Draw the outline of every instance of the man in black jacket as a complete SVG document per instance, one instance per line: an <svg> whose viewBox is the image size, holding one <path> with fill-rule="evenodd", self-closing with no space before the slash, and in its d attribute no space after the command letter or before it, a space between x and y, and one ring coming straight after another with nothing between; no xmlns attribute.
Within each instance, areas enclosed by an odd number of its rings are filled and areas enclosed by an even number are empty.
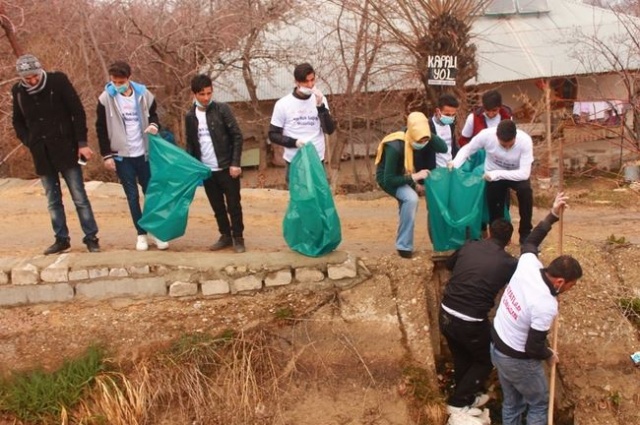
<svg viewBox="0 0 640 425"><path fill-rule="evenodd" d="M233 245L234 250L238 253L245 252L244 230L240 190L241 160L243 136L229 105L212 101L213 90L211 77L201 74L194 77L191 81L191 89L194 95L194 104L188 111L185 118L187 152L212 169L212 176L204 182L205 191L215 216L220 234L220 239L209 248L212 250L219 250Z"/></svg>
<svg viewBox="0 0 640 425"><path fill-rule="evenodd" d="M517 267L517 260L505 251L513 232L513 225L504 219L497 219L491 224L489 238L479 241L469 241L453 254L447 261L446 265L452 272L451 278L445 288L440 311L440 329L447 340L454 362L455 392L448 398L448 410L450 414L465 413L476 416L482 413L478 408L488 402L488 396L481 393L485 383L493 367L490 358L491 326L488 316L498 293L508 282Z"/></svg>
<svg viewBox="0 0 640 425"><path fill-rule="evenodd" d="M82 172L79 162L91 159L93 153L87 143L86 115L82 104L74 88L64 73L58 72L46 72L35 56L27 54L18 58L16 68L21 81L12 87L13 109L13 126L20 141L29 148L33 158L36 172L39 175L47 197L48 207L55 236L55 242L43 252L47 255L67 251L70 247L70 238L63 204L59 173L63 176L72 198L85 236L83 240L90 252L99 252L98 229L90 203L85 190Z"/></svg>

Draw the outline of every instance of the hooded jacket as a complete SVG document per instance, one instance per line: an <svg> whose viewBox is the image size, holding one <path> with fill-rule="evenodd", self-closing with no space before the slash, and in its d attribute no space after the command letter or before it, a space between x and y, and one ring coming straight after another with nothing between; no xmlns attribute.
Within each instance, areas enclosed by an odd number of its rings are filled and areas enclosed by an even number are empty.
<svg viewBox="0 0 640 425"><path fill-rule="evenodd" d="M115 156L129 157L129 151L125 123L116 98L117 92L113 83L109 82L99 97L97 107L96 128L101 154L105 160ZM148 138L144 130L151 124L159 125L156 107L155 97L144 85L131 81L129 83L135 96L145 151L148 152Z"/></svg>
<svg viewBox="0 0 640 425"><path fill-rule="evenodd" d="M408 116L406 130L389 134L379 144L375 161L376 166L376 180L384 191L394 196L397 188L406 184L413 187L414 183L411 174L415 172L415 162L413 145L411 144L426 137L430 140L423 149L416 151L416 156L428 155L430 150L442 153L447 152L447 145L441 138L431 133L427 117L421 112L413 112Z"/></svg>
<svg viewBox="0 0 640 425"><path fill-rule="evenodd" d="M30 95L20 83L15 84L12 89L13 105L13 125L17 136L24 145L28 147L32 155L36 172L39 176L55 174L77 166L78 156L78 148L87 146L87 138L86 115L80 99L71 83L65 74L61 72L48 72L46 83L41 91Z"/></svg>

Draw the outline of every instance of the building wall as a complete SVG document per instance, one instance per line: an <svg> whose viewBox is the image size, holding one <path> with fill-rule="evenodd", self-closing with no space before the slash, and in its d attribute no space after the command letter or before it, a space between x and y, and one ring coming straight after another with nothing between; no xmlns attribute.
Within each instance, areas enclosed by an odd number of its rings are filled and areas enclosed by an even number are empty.
<svg viewBox="0 0 640 425"><path fill-rule="evenodd" d="M620 75L614 74L602 74L595 76L590 76L578 77L578 100L584 101L597 100L620 100L626 102L629 100L629 94Z"/></svg>

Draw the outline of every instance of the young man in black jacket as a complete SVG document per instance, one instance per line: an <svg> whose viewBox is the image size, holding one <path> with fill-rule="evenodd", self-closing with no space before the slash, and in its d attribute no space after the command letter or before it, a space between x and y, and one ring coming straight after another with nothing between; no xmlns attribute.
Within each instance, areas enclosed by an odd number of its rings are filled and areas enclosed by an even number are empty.
<svg viewBox="0 0 640 425"><path fill-rule="evenodd" d="M237 253L245 252L244 230L240 191L241 159L243 139L241 131L229 106L212 100L213 91L212 80L206 75L200 74L191 79L191 89L194 95L194 104L188 111L185 118L187 152L212 169L212 176L204 182L205 191L215 216L220 234L220 239L209 248L214 251L232 246Z"/></svg>
<svg viewBox="0 0 640 425"><path fill-rule="evenodd" d="M447 261L446 266L453 272L445 288L440 311L440 328L447 341L454 360L455 392L448 398L448 410L450 414L465 413L475 416L482 414L479 408L488 401L488 396L482 393L485 382L493 368L490 357L491 327L488 317L489 311L493 308L496 295L509 281L517 266L517 260L504 250L512 238L513 226L505 219L496 219L489 227L489 238L478 241L469 241L453 254Z"/></svg>
<svg viewBox="0 0 640 425"><path fill-rule="evenodd" d="M81 226L85 236L83 240L90 252L100 252L97 235L98 229L91 206L84 187L83 176L79 160L87 161L94 155L87 143L86 115L81 101L67 76L61 72L46 72L35 56L28 54L18 58L16 65L17 72L21 79L12 89L13 105L13 126L20 141L29 148L33 158L36 172L39 175L46 194L51 221L55 236L55 243L43 251L45 255L60 253L70 249L70 238L64 209L59 174L64 178L75 205Z"/></svg>

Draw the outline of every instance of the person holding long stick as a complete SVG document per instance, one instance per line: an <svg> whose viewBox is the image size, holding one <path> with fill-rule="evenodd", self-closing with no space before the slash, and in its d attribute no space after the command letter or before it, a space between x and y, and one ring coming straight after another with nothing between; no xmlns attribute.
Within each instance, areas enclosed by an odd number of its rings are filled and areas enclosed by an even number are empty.
<svg viewBox="0 0 640 425"><path fill-rule="evenodd" d="M526 425L547 425L549 397L549 388L542 361L546 361L555 365L559 360L557 354L546 345L547 335L558 312L557 296L571 289L582 275L582 268L576 259L568 255L557 256L546 268L538 258L538 248L566 206L567 197L561 192L556 196L550 213L534 229L522 246L520 258L515 272L504 292L495 316L492 332L491 359L497 370L503 393L502 420L503 425L522 425L525 411L527 411Z"/></svg>

